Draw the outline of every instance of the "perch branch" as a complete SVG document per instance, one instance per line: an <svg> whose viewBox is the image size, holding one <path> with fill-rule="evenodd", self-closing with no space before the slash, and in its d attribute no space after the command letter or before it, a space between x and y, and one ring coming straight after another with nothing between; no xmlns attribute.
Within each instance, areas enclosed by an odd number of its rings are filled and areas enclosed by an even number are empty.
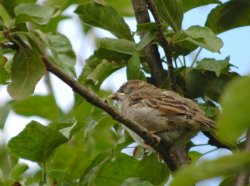
<svg viewBox="0 0 250 186"><path fill-rule="evenodd" d="M165 37L164 32L163 30L161 21L158 14L156 6L153 0L145 0L148 6L148 7L152 14L154 18L158 28L158 38L159 42L163 49L165 53L167 59L168 71L168 76L170 85L170 89L176 91L176 84L175 80L173 64L172 55L172 50L170 44L166 38Z"/></svg>
<svg viewBox="0 0 250 186"><path fill-rule="evenodd" d="M177 170L179 165L177 165L173 163L171 157L171 153L166 152L166 149L168 149L167 145L162 142L162 140L158 141L158 139L144 128L137 124L138 123L125 117L119 112L110 107L93 92L89 90L84 86L68 75L61 69L47 58L43 56L42 59L46 66L48 71L49 71L63 81L70 87L74 90L73 91L79 94L92 104L100 108L106 112L115 120L120 122L125 126L132 130L133 131L143 139L148 144L154 148L154 150L158 152L161 156L166 164L167 164L171 171L173 171Z"/></svg>
<svg viewBox="0 0 250 186"><path fill-rule="evenodd" d="M41 55L42 60L46 66L47 70L56 76L60 79L70 87L71 87L73 91L79 94L84 98L91 104L100 108L106 112L115 120L121 123L128 128L134 132L139 136L149 145L157 152L158 152L171 171L176 171L179 167L183 165L182 161L173 161L173 153L169 151L171 148L161 140L159 141L157 136L154 135L141 126L136 122L130 119L125 117L119 112L114 109L108 105L93 92L88 89L83 85L78 82L78 81L67 74L59 67L55 63L51 62L48 58L43 55ZM30 48L20 37L16 36L13 41L9 38L16 47L19 48L19 45L25 48ZM18 43L17 45L16 40Z"/></svg>
<svg viewBox="0 0 250 186"><path fill-rule="evenodd" d="M152 43L149 43L144 49L144 55L146 59L152 77L152 81L154 85L160 88L162 86L165 79L164 71L163 68L159 52L158 51L157 45ZM151 22L150 21L150 18L148 12L147 6L144 0L131 0L135 15L136 19L138 24L147 23ZM145 34L146 33L140 33L140 36L142 39Z"/></svg>

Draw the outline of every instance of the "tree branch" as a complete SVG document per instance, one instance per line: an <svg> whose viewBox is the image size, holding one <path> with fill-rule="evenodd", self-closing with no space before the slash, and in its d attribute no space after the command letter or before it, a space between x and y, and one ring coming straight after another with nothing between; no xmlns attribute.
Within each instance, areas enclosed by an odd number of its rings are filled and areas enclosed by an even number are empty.
<svg viewBox="0 0 250 186"><path fill-rule="evenodd" d="M247 186L249 182L249 178L250 174L249 170L246 170L240 173L239 174L236 179L235 186ZM250 129L248 129L246 136L247 137L246 142L244 149L246 151L250 151Z"/></svg>
<svg viewBox="0 0 250 186"><path fill-rule="evenodd" d="M161 60L160 55L158 51L157 45L151 43L147 45L144 50L144 55L146 59L147 63L149 67L152 78L152 81L155 86L160 87L162 86L165 79L165 76ZM150 18L148 12L147 6L144 0L131 0L133 7L136 19L138 24L146 23L150 22ZM146 33L141 33L140 35L141 39L145 34Z"/></svg>
<svg viewBox="0 0 250 186"><path fill-rule="evenodd" d="M68 75L61 69L47 58L43 56L42 59L46 66L48 71L49 71L55 75L73 89L73 91L79 94L87 100L87 101L96 106L107 112L113 119L118 121L120 122L125 126L130 129L138 135L148 144L156 151L160 154L166 164L167 164L171 171L176 171L179 167L179 165L176 165L172 160L172 154L167 151L166 149L170 149L169 148L161 139L159 143L158 137L157 137L149 132L144 128L142 127L136 122L125 117L119 112L109 106L102 100L93 92L89 90L84 86Z"/></svg>
<svg viewBox="0 0 250 186"><path fill-rule="evenodd" d="M98 97L95 93L89 90L75 79L66 74L63 70L54 63L50 61L47 57L41 54L42 61L44 62L48 71L55 75L64 82L70 87L71 87L73 91L79 94L84 98L90 103L100 108L106 112L115 120L121 123L128 128L134 132L144 140L146 144L150 145L155 151L159 153L161 157L168 166L173 173L175 171L185 164L189 162L186 150L186 148L175 149L170 146L162 140L159 141L159 137L151 133L144 128L140 126L137 122L125 117L119 112L115 110ZM14 39L8 38L17 48L18 51L19 46L26 48L31 48L18 36L14 36Z"/></svg>
<svg viewBox="0 0 250 186"><path fill-rule="evenodd" d="M84 98L90 103L100 108L105 111L115 120L121 123L128 128L134 132L139 136L149 145L157 152L158 152L171 171L176 171L179 167L183 165L183 160L179 160L178 156L174 156L174 151L162 140L159 141L159 137L151 133L141 126L136 122L130 119L125 117L119 112L114 109L108 105L102 100L93 92L89 90L75 79L66 74L62 69L52 62L46 57L42 53L41 56L42 60L46 66L47 70L56 76L64 82L70 87L71 87L73 91L79 94ZM11 40L13 44L17 46L17 50L19 47L16 41L18 41L19 45L25 48L30 48L19 36L15 36L15 40Z"/></svg>
<svg viewBox="0 0 250 186"><path fill-rule="evenodd" d="M162 26L162 24L159 17L156 6L153 0L145 0L148 6L148 7L152 14L154 18L158 28L158 38L159 42L163 49L165 53L167 59L168 69L168 76L170 85L170 89L175 91L176 89L176 84L175 80L173 64L172 57L172 48L169 43L165 37L164 32Z"/></svg>

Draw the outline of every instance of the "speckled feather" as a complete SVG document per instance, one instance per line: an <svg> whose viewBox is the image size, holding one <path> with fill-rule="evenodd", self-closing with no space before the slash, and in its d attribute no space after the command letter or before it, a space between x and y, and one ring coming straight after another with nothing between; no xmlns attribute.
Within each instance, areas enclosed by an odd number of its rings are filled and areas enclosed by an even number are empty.
<svg viewBox="0 0 250 186"><path fill-rule="evenodd" d="M168 137L167 138L171 137L172 139L179 138L183 135L187 135L190 139L196 132L201 130L206 131L213 130L215 126L214 122L206 116L195 102L189 99L185 98L181 96L175 92L161 89L142 81L136 80L131 80L120 87L120 89L116 92L125 94L121 97L115 99L121 101L121 110L124 115L136 121L152 133L161 134L165 133Z"/></svg>

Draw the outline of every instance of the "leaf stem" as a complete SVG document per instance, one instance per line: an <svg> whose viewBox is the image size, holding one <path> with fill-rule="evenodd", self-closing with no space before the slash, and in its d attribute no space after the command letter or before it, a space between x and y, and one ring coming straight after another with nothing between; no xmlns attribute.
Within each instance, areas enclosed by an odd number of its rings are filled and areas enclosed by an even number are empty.
<svg viewBox="0 0 250 186"><path fill-rule="evenodd" d="M199 55L203 48L200 47L193 60L190 66L190 69L192 69Z"/></svg>
<svg viewBox="0 0 250 186"><path fill-rule="evenodd" d="M183 57L183 62L185 68L186 66L186 60L184 55Z"/></svg>
<svg viewBox="0 0 250 186"><path fill-rule="evenodd" d="M42 185L46 184L46 164L44 161L42 164L42 179L39 184L40 186L44 186Z"/></svg>
<svg viewBox="0 0 250 186"><path fill-rule="evenodd" d="M179 57L177 58L181 66L184 66L184 64L180 58Z"/></svg>
<svg viewBox="0 0 250 186"><path fill-rule="evenodd" d="M177 62L175 58L174 62L175 68L178 68Z"/></svg>

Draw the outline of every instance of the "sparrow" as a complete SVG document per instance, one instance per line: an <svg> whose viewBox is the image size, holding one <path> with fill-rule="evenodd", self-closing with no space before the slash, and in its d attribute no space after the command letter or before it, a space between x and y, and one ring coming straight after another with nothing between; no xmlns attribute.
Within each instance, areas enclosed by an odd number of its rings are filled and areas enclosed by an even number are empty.
<svg viewBox="0 0 250 186"><path fill-rule="evenodd" d="M158 88L146 82L138 80L129 80L120 87L117 92L112 94L110 98L117 101L123 115L133 120L153 134L157 135L169 145L182 145L186 143L200 131L212 131L215 129L215 125L214 121L208 118L195 102L187 98L181 96L176 92ZM126 129L135 141L144 146L146 145L141 138L127 127Z"/></svg>

